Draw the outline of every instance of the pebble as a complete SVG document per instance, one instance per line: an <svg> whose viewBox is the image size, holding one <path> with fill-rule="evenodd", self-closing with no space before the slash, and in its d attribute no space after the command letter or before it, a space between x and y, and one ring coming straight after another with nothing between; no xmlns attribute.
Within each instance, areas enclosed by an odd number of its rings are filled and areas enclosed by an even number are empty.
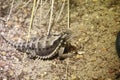
<svg viewBox="0 0 120 80"><path fill-rule="evenodd" d="M6 52L4 51L0 53L4 56L6 55Z"/></svg>
<svg viewBox="0 0 120 80"><path fill-rule="evenodd" d="M113 80L111 78L107 78L106 80Z"/></svg>
<svg viewBox="0 0 120 80"><path fill-rule="evenodd" d="M2 60L7 60L6 56L1 57L4 59Z"/></svg>
<svg viewBox="0 0 120 80"><path fill-rule="evenodd" d="M72 69L75 70L77 69L77 66L71 66Z"/></svg>
<svg viewBox="0 0 120 80"><path fill-rule="evenodd" d="M30 80L30 77L28 76L24 76L24 79L26 80Z"/></svg>
<svg viewBox="0 0 120 80"><path fill-rule="evenodd" d="M76 55L77 60L78 59L83 58L83 55Z"/></svg>
<svg viewBox="0 0 120 80"><path fill-rule="evenodd" d="M1 80L7 80L7 77L5 77Z"/></svg>
<svg viewBox="0 0 120 80"><path fill-rule="evenodd" d="M3 68L0 68L0 70L3 70Z"/></svg>
<svg viewBox="0 0 120 80"><path fill-rule="evenodd" d="M93 57L89 59L91 60L89 61L93 62L97 60L96 57Z"/></svg>
<svg viewBox="0 0 120 80"><path fill-rule="evenodd" d="M75 75L71 75L71 80L76 80L77 78Z"/></svg>
<svg viewBox="0 0 120 80"><path fill-rule="evenodd" d="M78 55L79 53L80 55L85 53L85 51L78 51Z"/></svg>
<svg viewBox="0 0 120 80"><path fill-rule="evenodd" d="M9 73L12 77L14 75L14 71L13 70L9 70Z"/></svg>
<svg viewBox="0 0 120 80"><path fill-rule="evenodd" d="M9 67L7 64L4 68L4 71L6 71L10 68Z"/></svg>
<svg viewBox="0 0 120 80"><path fill-rule="evenodd" d="M93 2L97 2L99 0L93 0Z"/></svg>
<svg viewBox="0 0 120 80"><path fill-rule="evenodd" d="M41 77L45 77L43 76L47 75L47 72L43 72L45 73L41 74Z"/></svg>

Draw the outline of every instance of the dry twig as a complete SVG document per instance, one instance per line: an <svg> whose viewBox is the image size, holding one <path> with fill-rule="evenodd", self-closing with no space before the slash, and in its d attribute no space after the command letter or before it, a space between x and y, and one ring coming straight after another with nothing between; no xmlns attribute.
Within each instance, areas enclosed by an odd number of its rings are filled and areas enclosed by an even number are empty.
<svg viewBox="0 0 120 80"><path fill-rule="evenodd" d="M54 4L54 0L52 0L51 8L50 15L49 24L47 34L48 36L50 33L52 23L53 15L53 10Z"/></svg>
<svg viewBox="0 0 120 80"><path fill-rule="evenodd" d="M34 0L32 11L30 23L28 35L28 39L27 42L29 40L30 36L33 23L34 15L36 3L36 0Z"/></svg>
<svg viewBox="0 0 120 80"><path fill-rule="evenodd" d="M50 12L50 16L48 28L47 35L44 42L44 46L46 46L46 42L49 34L50 34L51 27L52 25L53 13L54 1L55 0L52 0L51 5Z"/></svg>
<svg viewBox="0 0 120 80"><path fill-rule="evenodd" d="M61 8L58 16L56 20L56 22L58 22L62 13L65 6L65 1L64 1Z"/></svg>
<svg viewBox="0 0 120 80"><path fill-rule="evenodd" d="M39 6L40 0L37 0L37 4L35 10L35 15L37 12L37 10ZM42 0L41 1L42 3Z"/></svg>
<svg viewBox="0 0 120 80"><path fill-rule="evenodd" d="M68 30L70 27L70 10L69 12L70 8L70 1L69 0L67 1L68 3Z"/></svg>
<svg viewBox="0 0 120 80"><path fill-rule="evenodd" d="M9 20L12 13L13 7L15 0L12 0L12 2L9 14L7 18L7 22Z"/></svg>
<svg viewBox="0 0 120 80"><path fill-rule="evenodd" d="M29 0L29 1L25 3L22 7L23 8L27 6L31 1L32 0Z"/></svg>

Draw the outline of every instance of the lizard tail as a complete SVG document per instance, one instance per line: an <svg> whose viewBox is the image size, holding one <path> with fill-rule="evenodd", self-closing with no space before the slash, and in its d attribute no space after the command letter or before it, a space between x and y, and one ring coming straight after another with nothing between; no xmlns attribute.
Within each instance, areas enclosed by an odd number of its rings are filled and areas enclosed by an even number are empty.
<svg viewBox="0 0 120 80"><path fill-rule="evenodd" d="M6 38L1 34L0 35L3 39L4 39L6 43L12 45L10 46L16 47L16 45L17 44L13 43Z"/></svg>

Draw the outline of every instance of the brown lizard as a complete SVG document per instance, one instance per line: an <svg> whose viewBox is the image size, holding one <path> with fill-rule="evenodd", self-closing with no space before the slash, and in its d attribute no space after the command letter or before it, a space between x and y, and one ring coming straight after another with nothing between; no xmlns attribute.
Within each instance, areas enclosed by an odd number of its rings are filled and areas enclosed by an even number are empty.
<svg viewBox="0 0 120 80"><path fill-rule="evenodd" d="M65 58L69 56L72 56L72 54L64 54L64 52L68 49L68 45L69 45L66 41L67 36L68 38L69 33L65 32L63 33L62 33L58 35L50 35L48 36L46 41L46 45L43 44L44 41L46 37L44 36L43 36L40 38L34 39L30 41L26 42L22 42L18 43L12 42L8 40L3 36L1 35L2 38L9 44L19 51L27 53L30 58L34 58L39 57L39 58L44 60L49 59L51 59L55 57L55 56L59 56L61 58Z"/></svg>

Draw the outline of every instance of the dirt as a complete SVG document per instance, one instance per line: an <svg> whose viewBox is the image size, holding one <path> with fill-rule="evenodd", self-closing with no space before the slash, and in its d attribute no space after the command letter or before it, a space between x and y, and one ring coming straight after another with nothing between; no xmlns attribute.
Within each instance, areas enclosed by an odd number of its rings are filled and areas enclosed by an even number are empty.
<svg viewBox="0 0 120 80"><path fill-rule="evenodd" d="M57 59L44 61L42 60L37 59L35 60L27 58L27 55L14 49L13 47L9 45L0 37L0 80L118 80L120 79L114 79L118 76L115 75L120 73L120 60L116 52L115 45L116 35L117 33L120 29L120 1L118 0L71 0L70 3L70 30L72 30L72 34L69 40L69 42L73 45L77 47L77 52L79 53L72 57L61 60ZM25 6L27 2L27 0L24 1L20 0L15 0L13 8L11 16L10 14L10 19L4 24L3 20L0 20L0 33L1 33L6 37L12 41L20 41L27 40L28 36L28 31L30 24L30 19L32 8L33 1L32 3L32 1ZM34 37L39 37L46 34L47 32L49 21L49 15L50 1L47 1L45 5L41 9L40 5L38 8L33 22L33 26L31 32L31 36ZM62 3L63 0L60 0L55 2L54 6L53 19L54 24L52 26L51 33L61 32L67 29L68 29L67 20L68 15L67 10L67 4L65 4L64 10L63 10L59 20L56 23ZM9 3L12 3L12 0L0 0L0 19L5 19L5 21L8 17L11 6ZM44 2L47 0L43 1Z"/></svg>

